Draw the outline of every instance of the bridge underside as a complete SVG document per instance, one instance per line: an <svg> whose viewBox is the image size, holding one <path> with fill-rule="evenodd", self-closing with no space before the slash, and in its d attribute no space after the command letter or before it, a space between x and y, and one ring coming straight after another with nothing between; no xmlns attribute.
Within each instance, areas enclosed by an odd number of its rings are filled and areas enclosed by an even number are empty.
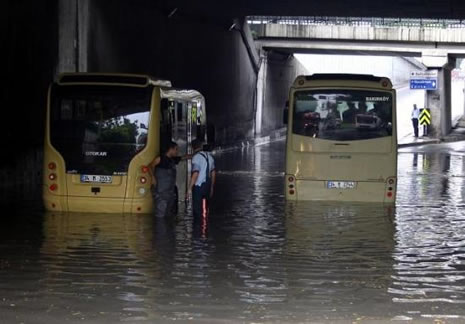
<svg viewBox="0 0 465 324"><path fill-rule="evenodd" d="M7 82L0 92L7 122L4 126L4 155L12 158L1 161L0 176L3 184L1 195L20 191L25 187L38 187L41 182L41 150L47 93L47 86L60 71L121 72L145 73L172 80L173 85L197 89L205 95L210 121L215 124L217 140L223 143L236 141L280 126L280 112L289 82L302 68L288 55L277 53L266 63L268 67L263 70L265 62L258 57L252 37L243 19L247 15L297 15L458 18L465 10L465 2L456 0L444 1L413 0L407 1L392 1L388 4L369 0L339 1L304 1L294 0L242 1L140 0L134 1L116 0L112 2L84 0L63 0L44 3L30 0L20 1L9 0L0 4L1 29L0 38L6 59L4 78ZM266 91L267 85L260 88L257 81L260 73L267 70L269 97L262 101L257 100L259 91ZM317 51L329 53L335 49L321 47L310 50L294 45L287 49L281 46L272 47L289 53ZM416 56L421 51L404 51L396 55ZM385 48L378 53L393 53L392 48ZM336 53L345 53L342 47ZM257 120L260 113L264 118Z"/></svg>
<svg viewBox="0 0 465 324"><path fill-rule="evenodd" d="M281 52L307 54L317 54L358 55L380 55L391 56L414 57L421 58L424 53L438 52L455 57L465 57L465 49L464 44L454 44L422 43L392 42L359 41L343 40L302 39L273 39L259 38L256 42L257 46L266 50L277 50Z"/></svg>

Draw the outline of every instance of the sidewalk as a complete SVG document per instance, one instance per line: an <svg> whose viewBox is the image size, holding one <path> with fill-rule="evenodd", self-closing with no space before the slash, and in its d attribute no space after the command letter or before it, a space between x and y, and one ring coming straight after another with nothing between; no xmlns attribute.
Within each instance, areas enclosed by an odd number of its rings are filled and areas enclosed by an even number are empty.
<svg viewBox="0 0 465 324"><path fill-rule="evenodd" d="M422 136L415 138L413 134L414 133L412 133L405 136L403 137L398 139L398 148L399 148L424 145L429 144L436 144L442 142L438 139L432 138L426 136Z"/></svg>
<svg viewBox="0 0 465 324"><path fill-rule="evenodd" d="M465 117L463 117L457 121L456 125L452 128L451 133L439 139L422 136L415 138L412 133L408 134L408 135L398 139L398 147L400 148L404 147L417 146L428 144L444 143L460 141L465 141Z"/></svg>
<svg viewBox="0 0 465 324"><path fill-rule="evenodd" d="M213 153L218 153L237 149L263 145L278 140L286 138L287 128L282 128L277 130L273 131L267 136L259 137L248 139L244 139L244 140L229 144L216 146L213 151Z"/></svg>
<svg viewBox="0 0 465 324"><path fill-rule="evenodd" d="M451 133L442 138L441 137L441 142L450 142L461 141L465 140L465 127L463 127L457 126L456 128L452 129Z"/></svg>

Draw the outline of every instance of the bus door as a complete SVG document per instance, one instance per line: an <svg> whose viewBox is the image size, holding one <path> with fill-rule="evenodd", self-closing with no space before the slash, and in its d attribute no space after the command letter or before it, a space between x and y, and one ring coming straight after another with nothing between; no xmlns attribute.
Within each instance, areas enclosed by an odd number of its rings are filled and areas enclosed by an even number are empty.
<svg viewBox="0 0 465 324"><path fill-rule="evenodd" d="M181 157L189 153L189 144L190 142L187 135L188 131L188 114L187 103L183 101L172 101L173 104L170 107L172 118L173 123L172 132L172 140L178 144L178 153ZM187 188L187 183L189 174L190 160L183 160L178 164L177 169L177 180L176 182L178 190L179 196L183 198Z"/></svg>

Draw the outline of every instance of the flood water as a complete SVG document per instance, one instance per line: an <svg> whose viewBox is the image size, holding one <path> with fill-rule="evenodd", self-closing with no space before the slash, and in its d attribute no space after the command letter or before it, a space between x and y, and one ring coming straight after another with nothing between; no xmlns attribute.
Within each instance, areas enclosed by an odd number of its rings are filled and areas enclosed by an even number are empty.
<svg viewBox="0 0 465 324"><path fill-rule="evenodd" d="M217 154L218 182L216 195L209 218L199 225L193 226L189 211L181 206L177 222L167 222L148 215L64 214L46 213L28 206L3 213L0 234L0 323L163 323L167 322L222 323L357 323L387 322L462 323L465 319L465 150L406 150L399 153L399 176L397 205L392 207L375 204L286 203L283 194L284 141Z"/></svg>

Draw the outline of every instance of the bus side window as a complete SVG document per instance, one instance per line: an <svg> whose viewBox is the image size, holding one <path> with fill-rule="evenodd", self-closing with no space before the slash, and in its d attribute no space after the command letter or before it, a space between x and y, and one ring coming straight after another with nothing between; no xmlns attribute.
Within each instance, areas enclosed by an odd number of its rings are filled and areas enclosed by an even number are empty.
<svg viewBox="0 0 465 324"><path fill-rule="evenodd" d="M177 108L177 119L178 121L182 121L184 116L183 115L183 107L182 103L178 103Z"/></svg>
<svg viewBox="0 0 465 324"><path fill-rule="evenodd" d="M160 142L161 147L163 150L166 146L172 139L171 137L172 127L169 109L169 103L167 99L166 98L162 98L160 104L161 113Z"/></svg>
<svg viewBox="0 0 465 324"><path fill-rule="evenodd" d="M288 123L289 106L289 101L287 100L285 104L285 107L283 111L283 124L287 125Z"/></svg>
<svg viewBox="0 0 465 324"><path fill-rule="evenodd" d="M62 100L61 105L61 120L72 120L73 116L73 101L71 100Z"/></svg>

